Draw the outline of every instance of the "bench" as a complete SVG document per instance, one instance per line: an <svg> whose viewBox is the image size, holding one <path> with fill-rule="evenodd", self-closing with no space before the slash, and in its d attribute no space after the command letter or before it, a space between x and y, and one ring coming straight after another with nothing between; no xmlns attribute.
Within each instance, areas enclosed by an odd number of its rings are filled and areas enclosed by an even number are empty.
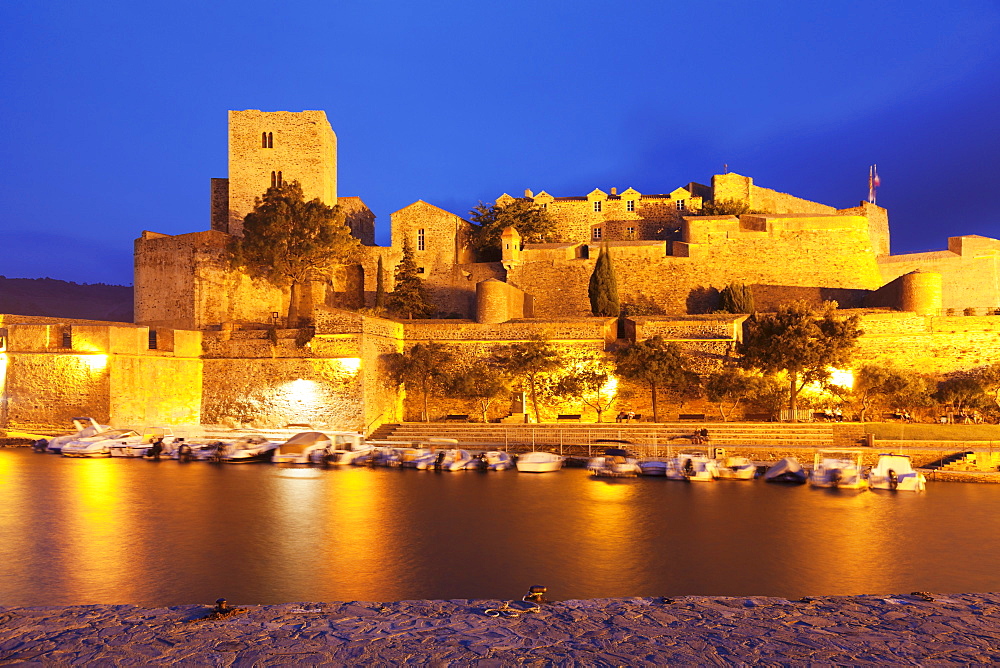
<svg viewBox="0 0 1000 668"><path fill-rule="evenodd" d="M706 416L702 413L693 413L691 414L679 414L678 419L682 421L705 421Z"/></svg>
<svg viewBox="0 0 1000 668"><path fill-rule="evenodd" d="M743 416L744 421L753 422L772 422L772 415L769 413L748 413Z"/></svg>
<svg viewBox="0 0 1000 668"><path fill-rule="evenodd" d="M466 414L450 414L445 417L445 421L468 421L470 415Z"/></svg>
<svg viewBox="0 0 1000 668"><path fill-rule="evenodd" d="M582 416L579 414L561 414L557 416L557 421L575 421L579 422Z"/></svg>
<svg viewBox="0 0 1000 668"><path fill-rule="evenodd" d="M642 418L642 414L635 414L629 417L627 415L616 417L616 422L619 423L639 422Z"/></svg>

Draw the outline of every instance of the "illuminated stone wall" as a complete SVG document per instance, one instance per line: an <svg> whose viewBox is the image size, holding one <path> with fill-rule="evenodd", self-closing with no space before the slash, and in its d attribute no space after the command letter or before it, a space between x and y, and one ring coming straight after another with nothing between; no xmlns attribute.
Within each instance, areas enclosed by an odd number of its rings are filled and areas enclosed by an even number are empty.
<svg viewBox="0 0 1000 668"><path fill-rule="evenodd" d="M77 324L73 321L51 324L12 323L7 316L4 328L5 349L0 354L0 384L3 390L0 402L0 426L29 429L62 430L69 426L72 417L87 416L120 427L139 427L161 424L170 425L197 424L199 419L201 387L200 332L164 331L163 341L169 343L167 349L149 350L149 328L123 325Z"/></svg>

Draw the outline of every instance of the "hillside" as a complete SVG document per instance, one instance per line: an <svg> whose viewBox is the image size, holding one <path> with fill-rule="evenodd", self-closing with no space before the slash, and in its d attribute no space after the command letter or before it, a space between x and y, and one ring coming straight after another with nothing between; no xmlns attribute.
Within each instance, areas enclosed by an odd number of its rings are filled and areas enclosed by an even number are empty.
<svg viewBox="0 0 1000 668"><path fill-rule="evenodd" d="M39 279L7 278L0 275L0 313L64 318L129 322L133 322L133 287L121 286L98 284L80 284L47 278Z"/></svg>

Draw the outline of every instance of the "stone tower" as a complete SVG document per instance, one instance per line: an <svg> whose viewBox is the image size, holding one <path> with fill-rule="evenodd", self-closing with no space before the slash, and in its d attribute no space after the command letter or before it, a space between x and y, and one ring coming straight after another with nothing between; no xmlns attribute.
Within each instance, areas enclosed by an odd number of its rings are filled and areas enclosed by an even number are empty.
<svg viewBox="0 0 1000 668"><path fill-rule="evenodd" d="M252 210L256 198L261 196L270 186L295 180L300 181L305 199L318 198L331 207L337 204L337 139L323 111L267 112L256 110L229 111L229 179L212 179L212 229L240 236L244 216Z"/></svg>

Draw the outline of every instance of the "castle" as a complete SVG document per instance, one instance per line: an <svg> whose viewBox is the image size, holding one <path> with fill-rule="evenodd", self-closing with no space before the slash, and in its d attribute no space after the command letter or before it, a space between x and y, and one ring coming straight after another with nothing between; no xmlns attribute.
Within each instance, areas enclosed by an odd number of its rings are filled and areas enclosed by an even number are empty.
<svg viewBox="0 0 1000 668"><path fill-rule="evenodd" d="M1000 284L998 278L1000 240L977 236L951 237L946 251L891 256L888 212L868 202L840 209L758 186L751 178L730 172L655 194L612 188L567 197L526 190L523 197L546 209L556 224L556 242L525 245L511 227L503 235L500 262L476 262L468 244L472 223L421 200L391 214L391 246L374 245L374 215L361 199L337 193L337 138L323 111L275 112L229 111L229 176L212 179L208 230L173 236L145 230L135 242L135 325L2 316L0 426L48 424L85 412L116 423L303 423L369 432L380 423L414 417L414 409L383 372L381 356L421 341L449 343L459 360L480 357L500 345L544 335L568 357L604 354L621 334L620 322L591 316L586 287L601 243L609 244L623 302L642 305L648 315L631 317L625 330L638 339L659 335L682 344L703 371L717 365L740 337L743 316L715 313L719 290L731 281L752 285L759 311L793 299L831 301L862 314L861 356L941 373L975 369L1000 354ZM306 195L340 207L361 246L360 258L328 280L302 290L300 313L311 313L315 334L305 342L295 324L284 322L290 293L232 270L226 259L226 242L242 231L242 220L268 186L297 179ZM373 304L378 260L390 271L401 258L404 239L410 242L422 278L443 319L398 321L363 315L356 309ZM756 212L735 216L697 216L705 202L740 201ZM439 413L469 412L443 398L433 408ZM515 199L504 193L495 202L501 206Z"/></svg>

